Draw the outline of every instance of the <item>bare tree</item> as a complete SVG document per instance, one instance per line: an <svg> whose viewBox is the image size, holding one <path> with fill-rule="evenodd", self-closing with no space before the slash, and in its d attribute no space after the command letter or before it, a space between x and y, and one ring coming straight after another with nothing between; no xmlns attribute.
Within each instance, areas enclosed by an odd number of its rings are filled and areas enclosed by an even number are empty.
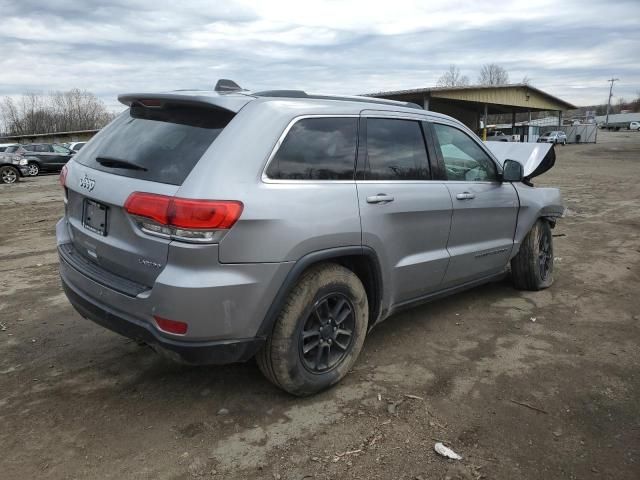
<svg viewBox="0 0 640 480"><path fill-rule="evenodd" d="M469 86L469 79L466 75L461 75L460 71L458 67L452 64L446 72L438 79L437 83L437 87L446 87Z"/></svg>
<svg viewBox="0 0 640 480"><path fill-rule="evenodd" d="M52 92L47 95L31 93L24 94L17 99L5 96L0 102L0 114L3 120L4 128L8 134L15 135L97 129L102 127L115 117L93 93L76 89L64 92Z"/></svg>
<svg viewBox="0 0 640 480"><path fill-rule="evenodd" d="M532 84L532 79L527 75L525 75L522 80L521 83L524 85L531 86Z"/></svg>
<svg viewBox="0 0 640 480"><path fill-rule="evenodd" d="M483 65L478 78L478 83L482 85L503 85L509 83L509 77L507 72L504 68L499 65L491 63Z"/></svg>

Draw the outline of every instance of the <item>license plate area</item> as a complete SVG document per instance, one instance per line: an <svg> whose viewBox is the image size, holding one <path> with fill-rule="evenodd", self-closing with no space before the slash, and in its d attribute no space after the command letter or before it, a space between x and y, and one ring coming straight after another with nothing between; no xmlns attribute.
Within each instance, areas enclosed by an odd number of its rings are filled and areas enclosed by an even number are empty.
<svg viewBox="0 0 640 480"><path fill-rule="evenodd" d="M83 206L83 225L86 229L103 236L107 236L107 227L108 207L98 202L85 198Z"/></svg>

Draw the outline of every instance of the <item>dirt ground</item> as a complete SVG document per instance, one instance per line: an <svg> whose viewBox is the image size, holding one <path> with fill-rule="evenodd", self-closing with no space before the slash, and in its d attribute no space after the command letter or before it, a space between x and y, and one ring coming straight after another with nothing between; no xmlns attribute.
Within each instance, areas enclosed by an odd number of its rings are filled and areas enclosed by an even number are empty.
<svg viewBox="0 0 640 480"><path fill-rule="evenodd" d="M0 190L0 479L56 478L265 479L638 479L640 474L640 132L599 133L599 144L559 146L557 166L537 181L541 184L561 187L569 212L555 230L556 281L550 289L535 293L518 292L505 280L396 315L373 331L353 372L338 387L309 399L291 398L263 380L254 362L222 367L188 367L169 362L148 349L82 319L68 304L58 281L54 226L64 210L56 176L35 177ZM432 448L440 439L465 458L456 462L440 458Z"/></svg>

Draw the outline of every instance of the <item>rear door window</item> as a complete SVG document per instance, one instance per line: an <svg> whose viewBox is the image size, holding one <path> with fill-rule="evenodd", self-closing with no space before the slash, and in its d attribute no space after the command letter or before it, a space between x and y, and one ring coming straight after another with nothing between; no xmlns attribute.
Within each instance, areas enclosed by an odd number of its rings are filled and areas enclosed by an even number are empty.
<svg viewBox="0 0 640 480"><path fill-rule="evenodd" d="M141 106L133 106L100 131L93 140L74 157L77 162L92 168L118 175L145 180L176 185L181 185L196 164L215 139L235 115L230 111L197 106L170 105L162 108L149 108Z"/></svg>
<svg viewBox="0 0 640 480"><path fill-rule="evenodd" d="M352 180L354 176L355 161L357 141L357 118L337 117L301 119L292 126L268 167L266 173L270 179L318 180Z"/></svg>
<svg viewBox="0 0 640 480"><path fill-rule="evenodd" d="M420 122L412 120L373 118L368 118L366 133L366 163L365 180L426 180L430 179L429 165L424 138Z"/></svg>

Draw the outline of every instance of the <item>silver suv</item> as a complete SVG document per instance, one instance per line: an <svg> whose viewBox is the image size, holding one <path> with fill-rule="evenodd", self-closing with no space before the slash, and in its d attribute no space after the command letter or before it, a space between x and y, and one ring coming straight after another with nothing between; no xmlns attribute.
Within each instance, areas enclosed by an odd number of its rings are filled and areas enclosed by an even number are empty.
<svg viewBox="0 0 640 480"><path fill-rule="evenodd" d="M550 131L552 132L547 132L543 134L536 140L540 143L549 143L567 145L567 134L563 131Z"/></svg>
<svg viewBox="0 0 640 480"><path fill-rule="evenodd" d="M83 316L125 336L141 340L176 359L199 365L245 361L256 355L260 369L272 383L296 395L309 395L337 383L353 367L368 331L400 309L479 285L502 276L510 265L516 287L535 291L550 286L553 276L552 228L563 210L559 191L551 188L533 188L520 163L510 160L500 163L477 137L458 121L411 104L366 98L310 95L300 91L246 92L222 81L218 90L121 95L118 100L130 107L90 141L66 166L60 176L64 191L65 215L56 226L62 284L71 303Z"/></svg>

